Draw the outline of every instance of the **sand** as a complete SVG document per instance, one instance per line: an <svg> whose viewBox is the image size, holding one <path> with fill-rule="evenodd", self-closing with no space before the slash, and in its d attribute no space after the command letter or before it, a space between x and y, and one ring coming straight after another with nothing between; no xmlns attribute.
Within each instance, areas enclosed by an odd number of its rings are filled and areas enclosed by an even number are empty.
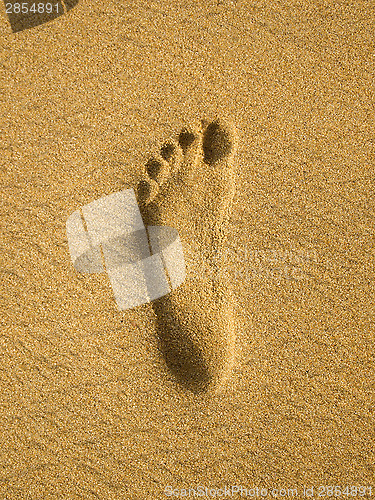
<svg viewBox="0 0 375 500"><path fill-rule="evenodd" d="M330 493L326 486L367 499L374 495L374 283L374 179L373 175L374 11L369 2L127 1L81 1L50 22L13 32L3 4L0 26L0 66L1 294L0 499L45 500L60 499L163 499L173 487L175 499L188 488L225 488L226 498L242 498L232 487L248 488L248 498L307 498L304 488L313 488L314 499ZM197 233L195 254L211 256L217 242L203 225L225 213L217 229L223 237L219 259L208 265L218 279L205 285L189 259L190 278L170 299L119 312L106 274L77 274L70 261L65 226L68 215L89 202L122 189L137 189L147 174L155 177L160 220L178 225L180 234L193 234L188 221ZM181 130L218 119L235 128L237 145L232 164L235 186L228 208L212 207L213 193L227 193L228 182L221 171L216 184L211 170L215 152L186 162L193 208L178 209L177 198L158 189L172 178L169 170L161 176L146 167L167 141L177 143ZM187 372L168 362L168 327L162 316L201 323L200 328L187 328L203 353L203 372L192 362L193 381L208 380L213 384L188 384ZM346 490L349 485L368 489Z"/></svg>

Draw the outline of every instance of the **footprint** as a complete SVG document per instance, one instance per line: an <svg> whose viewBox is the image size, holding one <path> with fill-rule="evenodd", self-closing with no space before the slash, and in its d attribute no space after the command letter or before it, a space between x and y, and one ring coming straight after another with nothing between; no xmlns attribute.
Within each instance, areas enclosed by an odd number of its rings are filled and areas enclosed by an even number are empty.
<svg viewBox="0 0 375 500"><path fill-rule="evenodd" d="M195 393L217 392L224 387L233 367L235 355L235 328L230 291L217 260L224 246L227 224L235 188L235 174L233 164L237 141L234 127L219 119L209 123L203 121L195 128L182 130L177 141L164 144L159 154L151 158L146 165L145 179L140 182L137 189L137 197L145 225L167 225L177 229L182 241L188 277L181 286L167 295L152 302L152 307L155 313L160 348L169 369L182 386Z"/></svg>
<svg viewBox="0 0 375 500"><path fill-rule="evenodd" d="M74 7L78 4L79 0L63 0L66 8L67 10L68 11Z"/></svg>

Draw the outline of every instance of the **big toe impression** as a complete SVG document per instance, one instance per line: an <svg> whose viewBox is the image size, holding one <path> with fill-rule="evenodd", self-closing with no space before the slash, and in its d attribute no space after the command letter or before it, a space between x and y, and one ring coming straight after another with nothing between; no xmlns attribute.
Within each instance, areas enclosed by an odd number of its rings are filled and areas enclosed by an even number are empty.
<svg viewBox="0 0 375 500"><path fill-rule="evenodd" d="M233 155L236 144L235 133L231 126L222 120L218 119L208 125L203 134L203 142L204 162L209 165L212 165L225 158Z"/></svg>

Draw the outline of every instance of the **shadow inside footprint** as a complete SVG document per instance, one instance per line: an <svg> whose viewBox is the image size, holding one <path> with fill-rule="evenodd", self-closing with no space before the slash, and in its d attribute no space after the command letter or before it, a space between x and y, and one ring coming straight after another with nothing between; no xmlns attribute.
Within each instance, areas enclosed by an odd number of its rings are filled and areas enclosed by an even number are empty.
<svg viewBox="0 0 375 500"><path fill-rule="evenodd" d="M170 294L157 299L152 302L152 307L156 317L156 329L159 342L159 347L165 361L167 367L181 385L183 387L197 394L206 391L212 380L209 369L199 346L194 343L188 331L186 325L182 324L180 320L173 309ZM138 185L137 192L138 199L142 210L143 219L146 225L157 225L160 220L160 213L158 205L152 202L145 206L141 202L149 195L149 189L147 183L141 181Z"/></svg>
<svg viewBox="0 0 375 500"><path fill-rule="evenodd" d="M165 296L153 301L152 306L157 318L157 330L160 349L168 368L182 387L196 394L205 392L212 381L212 376L199 346L194 343L188 330L188 326L182 323L173 310L169 296Z"/></svg>

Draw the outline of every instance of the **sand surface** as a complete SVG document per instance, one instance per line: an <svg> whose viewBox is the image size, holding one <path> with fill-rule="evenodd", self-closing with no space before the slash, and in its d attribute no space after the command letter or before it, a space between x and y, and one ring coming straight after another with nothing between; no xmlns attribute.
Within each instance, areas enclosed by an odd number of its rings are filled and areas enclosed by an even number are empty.
<svg viewBox="0 0 375 500"><path fill-rule="evenodd" d="M43 500L150 500L167 498L164 488L223 487L265 488L269 499L273 488L298 489L298 498L303 498L303 487L313 487L317 499L320 486L369 486L362 499L375 495L374 434L374 61L374 8L371 2L285 1L111 1L82 0L73 9L51 22L13 34L2 2L0 6L0 208L1 212L0 449L0 499ZM100 197L132 186L135 190L150 156L188 124L217 117L234 124L238 133L237 175L223 271L233 287L236 341L234 369L223 392L213 395L191 393L169 372L157 343L155 314L148 304L128 311L118 312L107 275L79 275L70 262L65 229L66 218L76 209ZM205 190L204 182L197 178L196 190Z"/></svg>

